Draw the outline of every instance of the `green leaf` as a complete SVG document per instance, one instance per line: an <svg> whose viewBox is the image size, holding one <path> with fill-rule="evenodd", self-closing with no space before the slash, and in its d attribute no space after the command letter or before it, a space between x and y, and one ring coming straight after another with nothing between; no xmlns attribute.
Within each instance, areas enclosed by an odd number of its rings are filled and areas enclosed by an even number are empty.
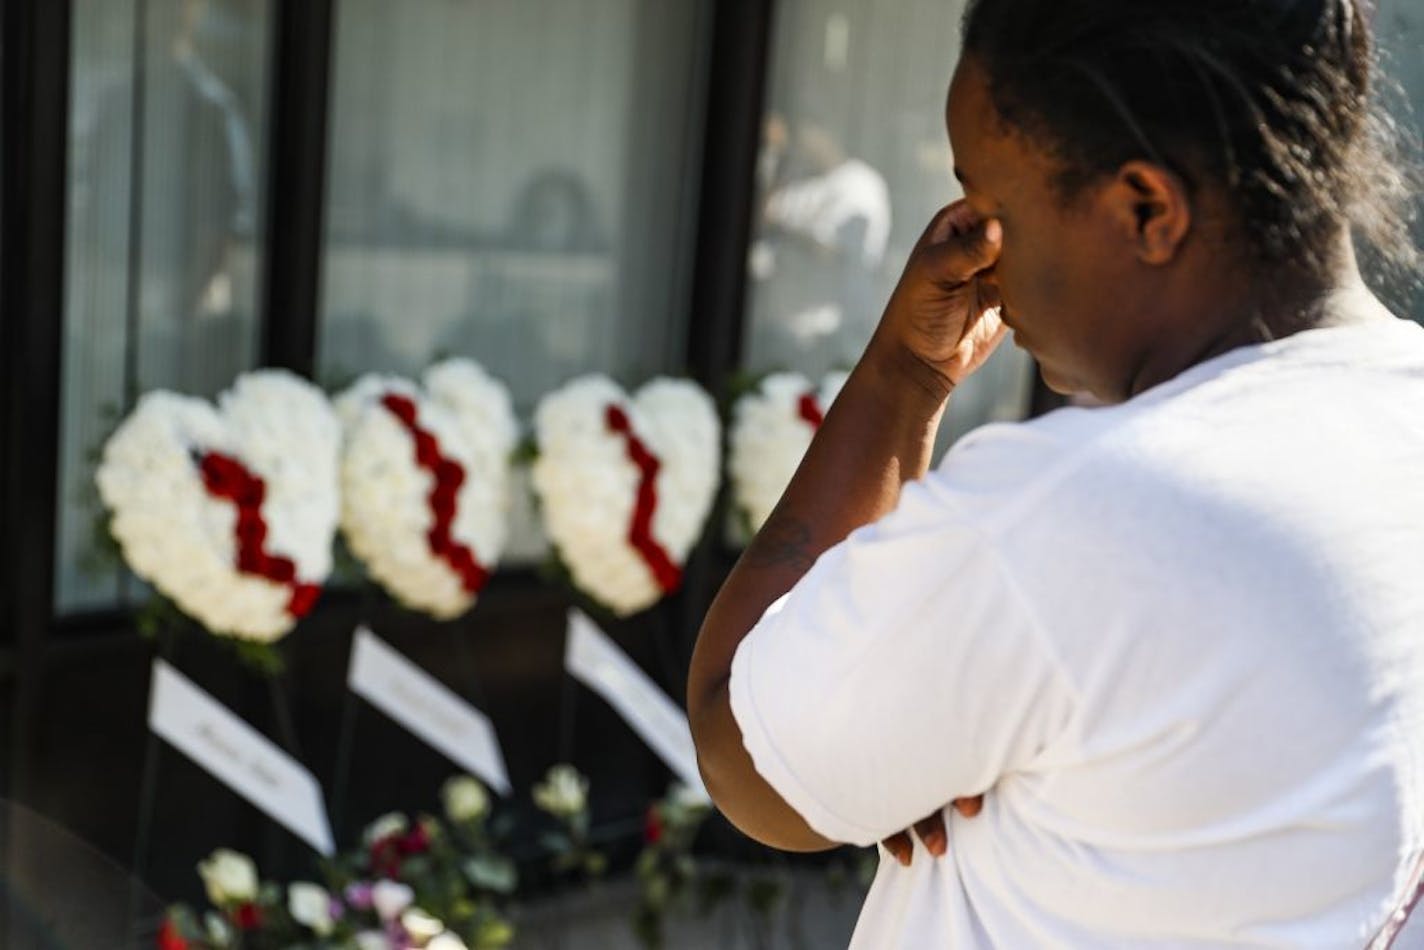
<svg viewBox="0 0 1424 950"><path fill-rule="evenodd" d="M660 910L666 907L670 897L672 889L668 877L661 875L650 878L644 882L643 895L644 902L651 906Z"/></svg>
<svg viewBox="0 0 1424 950"><path fill-rule="evenodd" d="M466 859L461 866L465 876L474 886L500 894L511 894L518 884L518 875L514 863L507 858L496 854L486 853Z"/></svg>
<svg viewBox="0 0 1424 950"><path fill-rule="evenodd" d="M606 856L597 852L588 852L584 859L585 872L594 877L600 876L606 872L608 864Z"/></svg>
<svg viewBox="0 0 1424 950"><path fill-rule="evenodd" d="M549 831L541 834L539 840L545 849L557 853L564 853L569 851L573 848L573 843L566 833L555 831Z"/></svg>
<svg viewBox="0 0 1424 950"><path fill-rule="evenodd" d="M234 638L224 637L232 646L240 662L261 676L270 677L280 676L286 669L286 659L278 648L272 644Z"/></svg>
<svg viewBox="0 0 1424 950"><path fill-rule="evenodd" d="M521 439L511 456L511 461L515 466L526 465L532 465L539 455L539 449L536 438L531 434Z"/></svg>
<svg viewBox="0 0 1424 950"><path fill-rule="evenodd" d="M472 950L495 950L506 946L513 941L515 934L515 929L509 921L496 915L492 915L481 922L472 939Z"/></svg>

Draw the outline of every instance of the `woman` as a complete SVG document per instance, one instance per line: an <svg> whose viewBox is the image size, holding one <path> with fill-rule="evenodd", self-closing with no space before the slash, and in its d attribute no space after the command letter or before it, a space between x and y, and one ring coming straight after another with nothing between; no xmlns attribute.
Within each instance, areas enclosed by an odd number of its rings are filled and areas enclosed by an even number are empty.
<svg viewBox="0 0 1424 950"><path fill-rule="evenodd" d="M1408 896L1424 830L1424 329L1394 318L1361 281L1350 230L1364 230L1402 272L1418 272L1401 211L1417 196L1386 154L1386 127L1371 113L1373 57L1365 14L1352 0L982 0L971 4L948 104L949 135L966 198L938 214L913 254L870 344L777 509L728 579L701 629L687 699L705 781L723 812L750 836L790 851L887 841L857 932L853 947L1096 947L1363 946ZM927 473L933 435L948 398L1008 332L1037 359L1048 385L1115 404L978 430Z"/></svg>

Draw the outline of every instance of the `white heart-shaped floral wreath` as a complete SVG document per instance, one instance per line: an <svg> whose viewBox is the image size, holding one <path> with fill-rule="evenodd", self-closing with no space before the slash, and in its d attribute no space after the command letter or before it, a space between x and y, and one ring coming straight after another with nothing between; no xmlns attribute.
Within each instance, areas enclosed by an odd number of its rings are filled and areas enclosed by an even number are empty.
<svg viewBox="0 0 1424 950"><path fill-rule="evenodd" d="M686 557L702 533L716 491L720 464L720 425L713 400L695 383L662 378L647 383L633 398L609 378L595 374L574 380L541 400L534 417L538 454L531 477L540 502L545 529L578 588L619 616L626 616L651 606L679 586Z"/></svg>
<svg viewBox="0 0 1424 950"><path fill-rule="evenodd" d="M734 406L729 449L729 473L737 509L744 514L753 533L761 528L780 499L806 452L827 411L847 379L846 372L832 372L817 386L798 373L776 373L765 377L755 389L741 397Z"/></svg>
<svg viewBox="0 0 1424 950"><path fill-rule="evenodd" d="M341 466L342 529L351 550L378 583L401 603L443 620L460 615L472 606L498 561L507 540L510 499L510 466L519 431L507 388L469 359L451 359L430 367L423 376L423 388L400 377L369 375L359 380L336 401L347 436Z"/></svg>
<svg viewBox="0 0 1424 950"><path fill-rule="evenodd" d="M283 370L263 370L243 375L219 400L217 408L203 400L163 391L148 392L106 443L96 477L99 492L111 515L110 529L131 569L213 633L268 643L286 634L313 606L332 567L331 547L338 516L337 469L341 430L327 398L316 387Z"/></svg>

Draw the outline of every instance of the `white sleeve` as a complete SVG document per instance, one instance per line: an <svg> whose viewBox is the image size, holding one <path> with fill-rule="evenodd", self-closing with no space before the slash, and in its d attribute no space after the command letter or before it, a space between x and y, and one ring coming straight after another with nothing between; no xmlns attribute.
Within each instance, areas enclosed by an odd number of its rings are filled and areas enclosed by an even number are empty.
<svg viewBox="0 0 1424 950"><path fill-rule="evenodd" d="M739 647L731 667L730 696L733 713L758 772L817 832L832 840L868 845L907 827L957 798L987 792L1002 775L1025 767L1060 732L1072 706L1072 693L993 543L921 483L905 486L898 510L828 551L788 594L772 606Z"/></svg>

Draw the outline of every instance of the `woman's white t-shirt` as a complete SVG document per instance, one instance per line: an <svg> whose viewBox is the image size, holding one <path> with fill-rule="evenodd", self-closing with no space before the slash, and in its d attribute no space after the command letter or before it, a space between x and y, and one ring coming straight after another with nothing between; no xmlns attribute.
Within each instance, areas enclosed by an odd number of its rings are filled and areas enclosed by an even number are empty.
<svg viewBox="0 0 1424 950"><path fill-rule="evenodd" d="M1424 329L1400 320L1312 330L1222 355L1115 408L1059 411L1028 423L988 426L966 437L926 479L905 487L898 510L831 549L740 645L732 668L731 705L758 771L820 833L834 840L870 845L962 796L985 794L983 813L968 821L949 809L950 854L936 861L919 845L909 869L884 855L852 942L853 948L1037 948L1360 947L1381 923L1424 840Z"/></svg>

